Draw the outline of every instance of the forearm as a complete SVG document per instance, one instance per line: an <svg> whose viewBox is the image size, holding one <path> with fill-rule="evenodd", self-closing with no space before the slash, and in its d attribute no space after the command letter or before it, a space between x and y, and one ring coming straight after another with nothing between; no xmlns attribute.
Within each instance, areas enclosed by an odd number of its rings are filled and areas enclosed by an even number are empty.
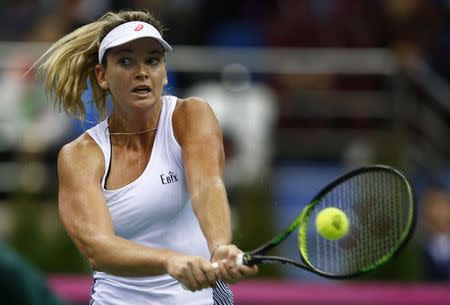
<svg viewBox="0 0 450 305"><path fill-rule="evenodd" d="M159 275L167 273L167 264L168 260L180 254L166 249L150 248L122 238L115 235L94 235L84 242L77 241L77 243L81 251L89 261L94 270L120 276L150 276Z"/></svg>
<svg viewBox="0 0 450 305"><path fill-rule="evenodd" d="M203 233L207 241L210 252L212 252L218 245L230 243L232 238L231 229L230 211L227 197L225 187L221 178L217 178L216 180L212 179L207 183L201 185L196 192L191 195L193 208L198 220Z"/></svg>

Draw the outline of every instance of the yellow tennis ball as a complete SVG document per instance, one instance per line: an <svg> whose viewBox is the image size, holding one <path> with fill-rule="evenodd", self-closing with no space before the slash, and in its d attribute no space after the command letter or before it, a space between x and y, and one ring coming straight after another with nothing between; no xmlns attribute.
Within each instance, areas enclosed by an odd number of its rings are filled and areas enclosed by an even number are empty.
<svg viewBox="0 0 450 305"><path fill-rule="evenodd" d="M349 229L349 221L345 213L341 210L333 207L329 207L322 210L318 213L315 222L316 229L321 236L329 240L337 240L342 238L348 233Z"/></svg>

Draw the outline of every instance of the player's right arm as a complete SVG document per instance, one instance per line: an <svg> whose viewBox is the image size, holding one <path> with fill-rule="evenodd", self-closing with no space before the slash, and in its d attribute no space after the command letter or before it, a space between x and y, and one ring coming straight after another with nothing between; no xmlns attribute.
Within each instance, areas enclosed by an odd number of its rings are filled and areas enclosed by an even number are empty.
<svg viewBox="0 0 450 305"><path fill-rule="evenodd" d="M165 249L149 248L120 237L115 234L113 224L101 186L101 180L105 170L103 154L98 146L89 135L85 134L76 140L64 146L61 150L58 157L59 192L58 201L60 217L67 232L83 256L87 258L94 269L116 275L129 276L145 276L169 273L192 290L206 287L214 284L216 280L212 266L208 261L200 257L187 256ZM202 270L192 269L193 265L197 266Z"/></svg>

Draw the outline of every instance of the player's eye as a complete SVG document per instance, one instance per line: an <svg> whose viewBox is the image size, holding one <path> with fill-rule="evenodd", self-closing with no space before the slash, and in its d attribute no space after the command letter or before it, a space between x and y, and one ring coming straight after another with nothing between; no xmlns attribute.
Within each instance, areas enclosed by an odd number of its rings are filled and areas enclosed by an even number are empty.
<svg viewBox="0 0 450 305"><path fill-rule="evenodd" d="M125 66L130 66L132 64L132 60L130 58L126 57L121 57L123 58L120 58L118 62L119 62L120 65Z"/></svg>
<svg viewBox="0 0 450 305"><path fill-rule="evenodd" d="M160 62L160 58L156 57L151 57L153 58L149 58L147 62L148 62L149 65L158 65Z"/></svg>

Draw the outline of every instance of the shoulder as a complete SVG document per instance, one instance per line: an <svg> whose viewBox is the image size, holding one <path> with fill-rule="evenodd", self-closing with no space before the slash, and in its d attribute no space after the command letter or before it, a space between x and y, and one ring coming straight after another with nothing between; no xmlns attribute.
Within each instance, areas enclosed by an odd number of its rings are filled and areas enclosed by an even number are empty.
<svg viewBox="0 0 450 305"><path fill-rule="evenodd" d="M75 171L84 170L92 173L101 170L104 166L104 157L100 148L90 136L90 135L85 132L78 138L64 145L61 149L58 155L58 168L59 172L63 171Z"/></svg>
<svg viewBox="0 0 450 305"><path fill-rule="evenodd" d="M76 139L64 145L61 149L59 153L59 157L66 158L71 158L72 160L76 160L84 158L91 155L102 155L101 150L95 142L90 136L90 135L85 132L80 136Z"/></svg>
<svg viewBox="0 0 450 305"><path fill-rule="evenodd" d="M210 105L204 100L200 98L196 97L190 97L183 99L178 99L173 115L173 120L174 124L178 123L185 124L192 124L194 125L199 124L205 120L216 120L215 115Z"/></svg>
<svg viewBox="0 0 450 305"><path fill-rule="evenodd" d="M176 107L174 111L172 120L176 138L179 140L183 137L211 133L218 134L220 127L212 109L208 103L202 99L197 97L190 97L185 99L178 99Z"/></svg>
<svg viewBox="0 0 450 305"><path fill-rule="evenodd" d="M185 115L194 114L199 114L199 112L208 111L212 111L210 105L204 100L198 97L187 97L189 98L182 99L178 98L174 113L174 117L176 115L184 117Z"/></svg>

